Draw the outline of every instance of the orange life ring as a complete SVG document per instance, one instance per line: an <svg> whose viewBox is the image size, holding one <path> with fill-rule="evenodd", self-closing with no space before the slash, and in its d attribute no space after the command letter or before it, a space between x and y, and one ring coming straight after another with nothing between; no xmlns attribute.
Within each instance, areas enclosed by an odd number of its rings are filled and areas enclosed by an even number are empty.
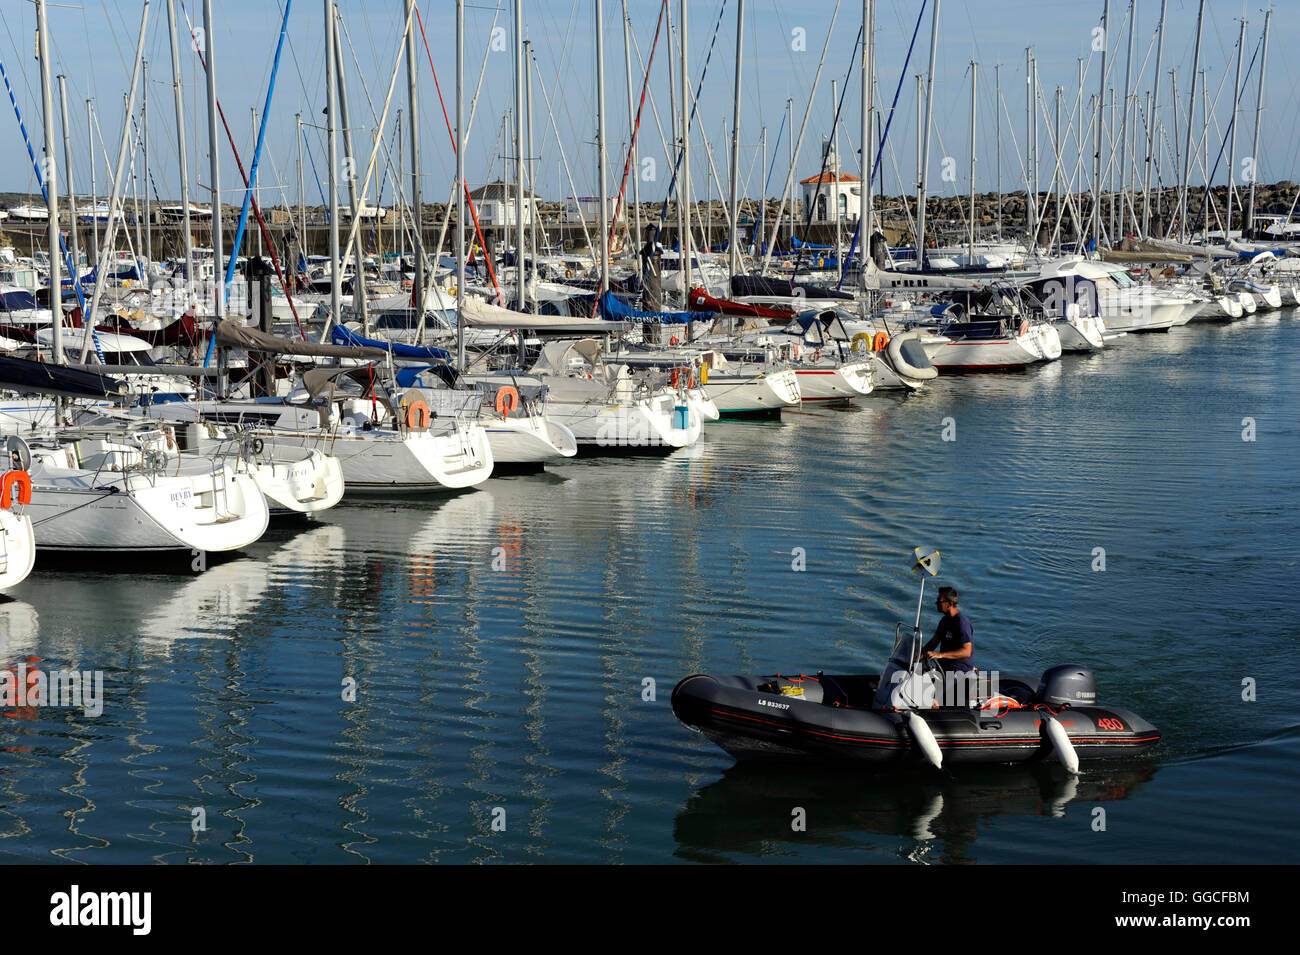
<svg viewBox="0 0 1300 955"><path fill-rule="evenodd" d="M1023 336L1028 333L1030 325L1027 319L1022 319L1019 328L1018 335Z"/></svg>
<svg viewBox="0 0 1300 955"><path fill-rule="evenodd" d="M415 430L423 430L428 428L431 420L430 408L422 401L417 400L407 407L406 424L408 428Z"/></svg>
<svg viewBox="0 0 1300 955"><path fill-rule="evenodd" d="M0 508L9 509L13 503L13 489L16 483L18 489L18 502L23 505L31 503L32 489L31 478L26 471L11 470L5 473L0 479Z"/></svg>
<svg viewBox="0 0 1300 955"><path fill-rule="evenodd" d="M885 332L881 331L876 333L872 340L872 350L876 352L882 351L887 347L889 340L889 335Z"/></svg>
<svg viewBox="0 0 1300 955"><path fill-rule="evenodd" d="M672 369L670 379L672 388L675 389L679 388L680 369L676 368Z"/></svg>
<svg viewBox="0 0 1300 955"><path fill-rule="evenodd" d="M498 390L495 400L495 409L503 418L507 418L519 406L519 393L515 387L507 385Z"/></svg>

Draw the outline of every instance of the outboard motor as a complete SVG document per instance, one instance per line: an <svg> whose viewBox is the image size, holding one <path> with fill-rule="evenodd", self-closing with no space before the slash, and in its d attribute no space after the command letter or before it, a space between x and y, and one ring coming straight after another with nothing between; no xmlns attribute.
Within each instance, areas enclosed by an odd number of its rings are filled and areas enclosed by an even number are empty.
<svg viewBox="0 0 1300 955"><path fill-rule="evenodd" d="M870 238L870 256L880 270L887 270L889 267L889 262L887 240L883 234L876 232Z"/></svg>
<svg viewBox="0 0 1300 955"><path fill-rule="evenodd" d="M1090 706L1096 704L1096 682L1092 669L1073 663L1050 668L1043 673L1036 701L1055 706L1066 705Z"/></svg>

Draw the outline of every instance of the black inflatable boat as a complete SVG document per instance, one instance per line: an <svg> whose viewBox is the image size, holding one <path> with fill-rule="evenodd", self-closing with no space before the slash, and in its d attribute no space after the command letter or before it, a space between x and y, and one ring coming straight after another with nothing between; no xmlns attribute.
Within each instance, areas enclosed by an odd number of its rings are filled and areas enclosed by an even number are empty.
<svg viewBox="0 0 1300 955"><path fill-rule="evenodd" d="M1051 667L1038 678L981 672L959 679L921 661L919 632L900 624L889 664L881 675L722 676L692 675L679 682L671 695L674 714L684 723L699 730L738 759L795 759L903 766L927 761L933 764L1018 763L1057 758L1074 772L1081 761L1129 755L1156 745L1161 735L1155 726L1125 708L1099 704L1092 670L1073 664Z"/></svg>

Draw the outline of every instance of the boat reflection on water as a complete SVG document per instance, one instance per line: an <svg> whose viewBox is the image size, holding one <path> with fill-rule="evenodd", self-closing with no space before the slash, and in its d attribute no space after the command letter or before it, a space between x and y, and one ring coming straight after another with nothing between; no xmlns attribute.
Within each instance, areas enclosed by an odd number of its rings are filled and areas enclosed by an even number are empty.
<svg viewBox="0 0 1300 955"><path fill-rule="evenodd" d="M9 666L15 664L19 658L29 655L36 646L39 633L39 614L34 606L21 600L0 597L0 665Z"/></svg>
<svg viewBox="0 0 1300 955"><path fill-rule="evenodd" d="M722 778L695 793L678 814L674 825L675 857L688 861L754 861L757 856L788 856L812 847L861 848L865 856L893 855L899 861L932 863L969 863L977 861L975 846L982 831L1006 816L1066 816L1070 803L1085 803L1084 808L1128 797L1154 777L1157 763L1093 764L1082 777L1070 777L1054 764L965 769L956 780L924 772L867 776L854 772L737 764L724 772ZM806 826L801 832L792 827L794 808L805 809Z"/></svg>

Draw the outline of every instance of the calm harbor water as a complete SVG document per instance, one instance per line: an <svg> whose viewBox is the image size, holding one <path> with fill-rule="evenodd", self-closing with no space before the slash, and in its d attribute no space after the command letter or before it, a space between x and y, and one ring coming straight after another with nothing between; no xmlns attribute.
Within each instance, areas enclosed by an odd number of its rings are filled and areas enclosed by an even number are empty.
<svg viewBox="0 0 1300 955"><path fill-rule="evenodd" d="M919 396L874 395L849 408L788 412L782 421L711 423L700 446L665 458L577 461L450 498L343 504L314 524L276 527L252 549L195 573L189 562L44 561L0 608L0 665L104 671L103 715L47 707L6 710L0 725L0 860L96 863L285 862L1223 862L1292 862L1300 845L1291 818L1300 741L1300 682L1294 678L1293 595L1300 573L1298 383L1300 317L1276 312L1223 327L1197 325L1117 342L1103 355L1068 358L1023 374L944 379ZM668 699L675 681L693 672L878 671L897 622L915 612L917 578L906 571L913 546L936 546L975 626L977 663L1019 673L1079 661L1096 669L1101 697L1147 716L1166 734L1150 758L1091 768L1072 783L1055 766L886 777L745 768L673 718ZM807 831L792 831L792 808L806 809ZM1094 808L1106 809L1106 831L1093 831Z"/></svg>

